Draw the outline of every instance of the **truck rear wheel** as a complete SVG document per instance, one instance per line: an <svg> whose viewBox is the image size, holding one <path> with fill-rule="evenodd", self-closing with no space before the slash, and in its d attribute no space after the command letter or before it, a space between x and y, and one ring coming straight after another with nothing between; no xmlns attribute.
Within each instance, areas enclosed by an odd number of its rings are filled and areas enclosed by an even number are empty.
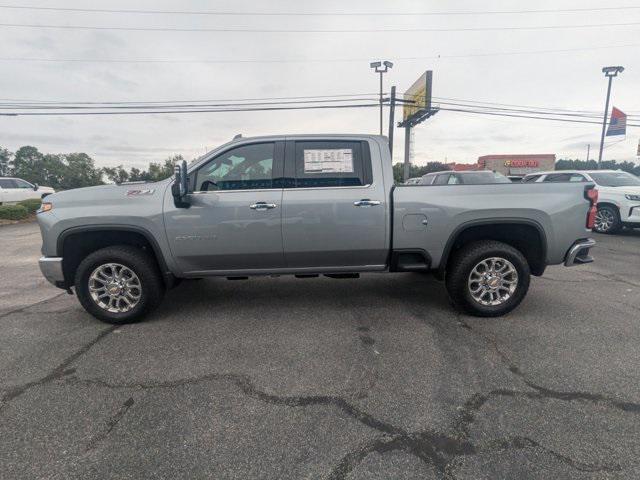
<svg viewBox="0 0 640 480"><path fill-rule="evenodd" d="M482 317L489 317L500 316L510 312L520 304L527 292L530 280L530 271L528 263L520 251L509 245L501 242L488 240L470 243L455 253L449 264L446 274L446 286L450 297L456 307L472 315Z"/></svg>
<svg viewBox="0 0 640 480"><path fill-rule="evenodd" d="M79 265L75 277L75 288L78 299L87 312L102 321L113 324L123 324L137 321L157 307L163 298L165 288L154 259L142 249L129 246L114 246L101 249L88 255Z"/></svg>

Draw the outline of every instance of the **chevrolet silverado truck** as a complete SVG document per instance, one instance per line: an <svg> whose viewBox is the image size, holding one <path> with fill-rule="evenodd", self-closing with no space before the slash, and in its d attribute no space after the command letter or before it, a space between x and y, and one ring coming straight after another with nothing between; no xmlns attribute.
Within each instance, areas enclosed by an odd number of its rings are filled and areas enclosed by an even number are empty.
<svg viewBox="0 0 640 480"><path fill-rule="evenodd" d="M107 185L54 193L45 199L37 216L43 240L40 270L51 283L71 293L73 288L82 306L96 318L113 324L136 321L159 306L166 290L181 280L213 276L241 279L253 276L289 274L301 277L325 275L334 278L353 278L364 272L431 272L444 282L454 306L475 316L500 316L518 307L528 290L531 275L541 276L547 265L562 264L569 266L591 262L590 250L596 242L588 237L596 214L597 192L590 183L431 185L395 185L387 138L369 135L294 135L235 139L189 164L178 164L174 177L155 183Z"/></svg>

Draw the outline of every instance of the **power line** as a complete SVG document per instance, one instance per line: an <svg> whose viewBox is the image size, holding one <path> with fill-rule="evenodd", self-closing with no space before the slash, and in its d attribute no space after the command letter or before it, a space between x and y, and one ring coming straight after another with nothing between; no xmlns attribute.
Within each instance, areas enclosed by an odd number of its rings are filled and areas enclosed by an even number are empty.
<svg viewBox="0 0 640 480"><path fill-rule="evenodd" d="M163 111L157 110L149 111L145 110L133 111L96 111L88 112L84 111L78 112L14 112L0 113L0 116L63 116L86 115L131 115L154 114L194 113L216 113L239 112L271 111L294 110L321 109L365 108L372 107L379 107L379 103L374 103L370 104L331 105L292 106L276 107L256 107L223 109L213 108L204 108L184 110L167 110Z"/></svg>
<svg viewBox="0 0 640 480"><path fill-rule="evenodd" d="M0 116L51 116L106 115L130 115L163 114L202 113L254 112L259 111L274 111L320 109L370 108L379 107L379 103L370 103L366 104L332 105L277 106L259 107L212 108L206 107L183 109L151 110L147 109L141 110L124 110L117 111L109 110L87 111L57 111L53 112L31 111L24 111L0 113ZM459 108L440 107L441 110L445 111L484 115L541 120L570 123L593 124L601 124L595 120L564 118L544 116L543 114L529 115L522 113L511 113L494 111ZM627 124L628 127L640 127L640 124Z"/></svg>
<svg viewBox="0 0 640 480"><path fill-rule="evenodd" d="M540 30L559 30L590 28L617 27L638 26L640 22L629 22L625 23L611 23L564 25L520 26L444 28L413 28L361 29L288 29L238 28L232 29L224 27L204 28L158 27L129 27L107 26L72 25L28 24L6 23L0 23L0 27L37 28L78 30L139 31L178 32L200 32L243 33L400 33L423 32L466 32L499 31Z"/></svg>
<svg viewBox="0 0 640 480"><path fill-rule="evenodd" d="M554 9L512 10L477 11L451 11L429 12L372 12L368 11L356 12L294 12L222 11L200 10L152 10L130 9L102 9L58 7L9 5L3 4L0 8L22 10L75 12L90 13L156 14L181 15L239 16L369 16L437 16L460 15L484 15L507 14L537 14L560 13L598 12L640 9L640 6L625 6L609 7Z"/></svg>
<svg viewBox="0 0 640 480"><path fill-rule="evenodd" d="M353 93L349 94L320 95L312 96L297 96L246 98L220 99L192 100L176 100L154 101L69 101L34 100L14 99L0 98L0 101L9 102L21 102L27 104L78 104L85 105L89 104L98 105L123 104L164 104L187 103L202 103L225 102L273 101L278 100L306 100L351 97L376 97L379 93Z"/></svg>
<svg viewBox="0 0 640 480"><path fill-rule="evenodd" d="M534 110L559 113L575 114L573 113L595 116L601 119L602 111L593 111L574 109L569 109L554 107L544 107L518 104L514 104L491 102L455 98L441 97L435 97L434 95L433 100L439 102L446 103L447 101L456 102L462 102L466 106L477 107L479 108L484 106L495 107L513 107ZM630 117L639 116L631 113L626 116Z"/></svg>
<svg viewBox="0 0 640 480"><path fill-rule="evenodd" d="M241 103L209 103L205 104L201 103L183 103L170 105L164 104L146 104L144 108L150 110L165 108L184 109L205 107L209 108L220 107L232 107L253 106L274 105L307 104L311 103L316 104L361 101L375 101L377 98L369 98L355 97L353 98L327 99L309 100L289 100ZM68 104L64 105L50 104L7 103L0 103L0 108L19 108L31 110L94 110L98 108L120 109L124 110L129 109L137 109L141 108L141 103L136 103L125 105L116 105L112 104L105 107L101 107L93 105L86 105Z"/></svg>
<svg viewBox="0 0 640 480"><path fill-rule="evenodd" d="M305 104L340 103L359 101L373 101L376 94L369 93L342 94L311 96L302 96L201 100L137 101L67 101L4 99L0 99L0 108L9 109L48 110L92 110L109 108L116 109L136 109L145 108L150 110L159 109L185 109L203 107L211 108L216 107L240 107L270 105ZM443 105L458 107L472 108L476 110L489 110L498 112L525 113L531 114L563 117L600 118L601 112L571 109L490 102L444 97L434 97L434 100ZM628 114L629 119L638 115Z"/></svg>
<svg viewBox="0 0 640 480"><path fill-rule="evenodd" d="M337 58L315 59L310 58L292 59L112 59L42 58L16 57L0 57L0 61L9 62L31 62L54 63L107 63L116 64L139 63L159 64L163 63L186 64L264 64L273 63L277 64L288 63L335 63L369 61L371 57L349 58ZM640 47L640 43L632 44L610 45L587 47L581 47L565 49L557 49L522 51L473 53L465 54L448 54L425 56L403 57L395 57L395 61L426 60L431 60L453 58L465 58L499 56L527 55L536 54L566 53L621 48Z"/></svg>
<svg viewBox="0 0 640 480"><path fill-rule="evenodd" d="M596 121L572 119L552 118L542 116L526 115L515 114L485 111L481 111L458 108L453 108L441 107L440 110L454 112L461 112L475 114L516 118L521 118L542 120L571 123L594 124L601 124L601 121ZM640 124L627 124L628 127L640 127Z"/></svg>

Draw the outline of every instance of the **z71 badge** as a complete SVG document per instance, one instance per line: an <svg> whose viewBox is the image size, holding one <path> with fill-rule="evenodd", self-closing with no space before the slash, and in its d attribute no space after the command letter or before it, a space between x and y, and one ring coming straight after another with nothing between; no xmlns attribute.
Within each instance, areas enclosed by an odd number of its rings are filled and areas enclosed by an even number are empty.
<svg viewBox="0 0 640 480"><path fill-rule="evenodd" d="M129 190L126 192L126 196L133 196L152 195L155 191L155 189L146 189L142 190Z"/></svg>

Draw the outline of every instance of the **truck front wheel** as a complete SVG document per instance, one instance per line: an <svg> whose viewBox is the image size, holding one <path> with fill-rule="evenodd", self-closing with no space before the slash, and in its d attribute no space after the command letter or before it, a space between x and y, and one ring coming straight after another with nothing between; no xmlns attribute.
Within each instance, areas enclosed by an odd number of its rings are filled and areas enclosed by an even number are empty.
<svg viewBox="0 0 640 480"><path fill-rule="evenodd" d="M530 271L528 263L520 251L509 245L501 242L490 240L472 242L463 247L454 254L446 271L446 286L450 297L456 307L472 315L482 317L491 317L504 315L517 307L523 299L527 292L530 280Z"/></svg>
<svg viewBox="0 0 640 480"><path fill-rule="evenodd" d="M123 324L137 321L159 305L163 297L165 289L157 266L153 258L141 248L123 245L104 248L90 254L79 264L75 277L75 288L78 299L87 312L102 321L113 324Z"/></svg>

